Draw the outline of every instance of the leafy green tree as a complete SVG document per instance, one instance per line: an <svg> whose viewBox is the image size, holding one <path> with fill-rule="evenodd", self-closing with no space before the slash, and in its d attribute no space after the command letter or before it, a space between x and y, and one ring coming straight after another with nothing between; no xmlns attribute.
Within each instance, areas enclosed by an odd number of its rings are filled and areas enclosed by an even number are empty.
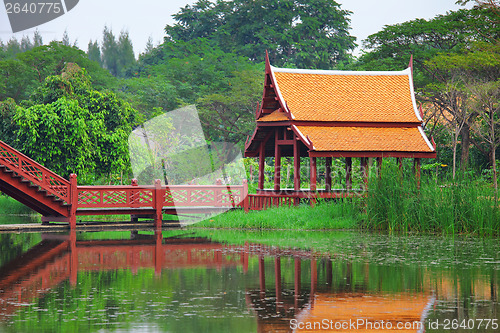
<svg viewBox="0 0 500 333"><path fill-rule="evenodd" d="M0 136L1 140L14 147L17 145L16 140L17 127L14 121L14 117L16 112L17 106L14 100L10 98L5 99L7 100L0 101Z"/></svg>
<svg viewBox="0 0 500 333"><path fill-rule="evenodd" d="M65 68L61 75L47 77L43 85L37 89L32 96L32 101L36 104L29 108L23 109L15 115L18 124L30 124L42 118L39 114L45 111L54 118L54 123L45 122L43 127L37 126L30 132L27 125L21 127L18 136L19 142L24 144L23 149L36 159L47 149L55 149L61 156L53 161L50 166L66 175L70 172L82 172L99 176L123 173L127 174L130 170L127 143L127 138L133 126L137 126L136 113L129 104L121 100L113 92L100 92L93 89L89 75L77 65L69 63ZM85 148L72 148L80 156L72 163L67 162L71 157L69 148L56 148L56 141L66 141L66 129L58 130L59 126L67 126L74 129L81 121L86 125L78 128L83 140L69 139L68 147L74 144L86 145ZM24 143L29 136L39 137L39 141L32 140ZM59 111L72 113L66 119ZM50 148L35 147L35 145L46 146ZM44 163L49 163L44 159L39 159Z"/></svg>
<svg viewBox="0 0 500 333"><path fill-rule="evenodd" d="M19 128L18 135L19 146L24 153L59 174L68 177L70 173L82 173L86 170L93 170L95 165L92 155L94 150L92 141L89 136L90 118L89 111L81 108L76 100L69 100L63 97L53 103L47 104L38 104L28 108L18 107L14 120Z"/></svg>
<svg viewBox="0 0 500 333"><path fill-rule="evenodd" d="M147 119L151 118L159 112L164 112L176 109L180 104L180 97L177 92L177 88L163 75L159 75L157 76L151 76L127 79L123 81L120 90L120 96L128 102Z"/></svg>
<svg viewBox="0 0 500 333"><path fill-rule="evenodd" d="M37 84L35 73L30 67L23 62L12 59L0 60L0 101L8 98L12 98L18 102L28 98L31 91Z"/></svg>
<svg viewBox="0 0 500 333"><path fill-rule="evenodd" d="M209 139L214 141L239 142L242 146L247 136L252 132L254 125L256 102L262 94L261 84L262 80L262 73L259 71L249 71L234 72L234 76L228 80L229 89L221 92L207 95L200 98L197 103L200 111L200 118L205 129L205 132Z"/></svg>
<svg viewBox="0 0 500 333"><path fill-rule="evenodd" d="M38 47L26 52L17 54L14 59L8 59L0 61L0 85L4 85L5 89L0 90L0 100L9 97L14 98L18 103L22 100L27 99L34 89L43 83L46 77L53 75L59 75L62 71L67 63L77 63L80 67L84 68L91 74L93 86L97 89L109 88L113 86L114 80L112 76L103 69L96 63L88 59L85 53L77 48L65 46L58 42L52 42L48 45Z"/></svg>
<svg viewBox="0 0 500 333"><path fill-rule="evenodd" d="M166 41L189 41L199 38L206 38L212 40L225 52L231 52L259 62L263 59L266 50L270 51L271 62L279 66L290 65L298 67L329 69L338 63L348 59L348 52L354 48L354 37L349 35L349 11L343 10L337 2L329 0L259 0L253 1L235 0L211 2L207 0L200 0L191 6L186 6L173 16L177 23L171 26L167 25L165 29L167 34Z"/></svg>

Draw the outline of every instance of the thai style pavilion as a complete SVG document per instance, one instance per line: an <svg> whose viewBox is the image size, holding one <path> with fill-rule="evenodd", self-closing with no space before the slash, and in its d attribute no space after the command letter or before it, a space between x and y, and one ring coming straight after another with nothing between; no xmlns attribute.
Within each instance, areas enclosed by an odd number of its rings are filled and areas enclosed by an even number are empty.
<svg viewBox="0 0 500 333"><path fill-rule="evenodd" d="M325 181L326 191L331 190L332 179L331 174L332 158L345 158L346 176L346 188L351 189L351 178L352 158L360 158L363 175L367 177L368 158L376 158L379 167L384 157L397 158L401 166L401 158L413 158L416 172L420 175L420 158L436 158L435 144L428 139L422 128L422 110L416 106L412 77L412 61L407 69L400 71L355 71L313 70L278 68L271 66L266 54L266 63L264 89L262 100L256 111L256 128L251 138L246 142L245 157L259 157L258 193L264 193L264 157L275 157L274 194L280 194L280 158L294 156L294 191L300 191L300 159L308 156L310 163L310 191L316 191L317 181L317 157L325 157L326 165Z"/></svg>

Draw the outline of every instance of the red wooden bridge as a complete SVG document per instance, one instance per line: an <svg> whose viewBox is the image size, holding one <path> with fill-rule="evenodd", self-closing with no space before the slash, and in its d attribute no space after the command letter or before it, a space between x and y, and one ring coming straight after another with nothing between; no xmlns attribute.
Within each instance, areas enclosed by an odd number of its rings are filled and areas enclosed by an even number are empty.
<svg viewBox="0 0 500 333"><path fill-rule="evenodd" d="M130 215L134 217L145 217L154 219L156 228L161 228L163 213L172 214L194 214L219 212L234 208L242 208L248 211L248 187L245 180L242 185L175 185L165 186L157 179L154 185L145 186L139 185L133 180L131 185L111 186L78 186L77 181L77 176L72 174L69 181L38 163L1 141L0 142L0 190L42 215L42 222L68 222L72 229L76 227L76 216L93 215Z"/></svg>

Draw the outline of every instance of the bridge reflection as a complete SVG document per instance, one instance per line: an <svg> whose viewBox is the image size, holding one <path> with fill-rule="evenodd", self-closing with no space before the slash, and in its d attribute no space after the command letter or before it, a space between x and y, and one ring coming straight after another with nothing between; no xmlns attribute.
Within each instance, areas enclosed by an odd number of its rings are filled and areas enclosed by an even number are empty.
<svg viewBox="0 0 500 333"><path fill-rule="evenodd" d="M257 320L258 332L292 332L291 320L295 320L305 331L314 331L316 326L306 326L326 320L336 322L361 318L374 322L384 320L407 322L420 322L425 318L426 310L434 298L426 292L400 293L389 295L376 295L366 289L367 281L354 287L351 281L353 277L352 266L348 261L339 276L339 270L333 270L331 257L312 251L293 249L285 249L257 244L227 245L196 237L176 237L164 238L161 232L150 235L132 233L129 240L77 240L76 232L69 235L43 234L43 241L22 255L0 268L0 320L6 318L35 299L44 297L45 293L68 280L72 286L78 284L78 272L130 269L134 273L144 268L154 269L156 275L161 276L163 270L190 268L211 268L219 270L228 267L239 267L244 274L252 274L258 281L246 287L246 303L248 308L253 310ZM340 280L345 288L331 289L335 282ZM365 274L364 279L369 280L369 275Z"/></svg>

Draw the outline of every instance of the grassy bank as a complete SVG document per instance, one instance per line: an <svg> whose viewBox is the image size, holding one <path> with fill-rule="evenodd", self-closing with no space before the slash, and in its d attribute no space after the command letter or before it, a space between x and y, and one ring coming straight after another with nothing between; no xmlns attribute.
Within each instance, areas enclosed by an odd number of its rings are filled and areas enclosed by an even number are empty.
<svg viewBox="0 0 500 333"><path fill-rule="evenodd" d="M274 229L295 229L299 230L322 229L351 229L357 227L359 219L359 209L349 200L337 202L318 202L314 208L307 205L301 205L297 207L286 207L272 208L262 211L250 211L248 214L240 210L230 211L203 221L194 225L194 227L233 228L251 228Z"/></svg>
<svg viewBox="0 0 500 333"><path fill-rule="evenodd" d="M26 215L33 214L33 211L29 208L16 200L6 195L1 194L0 197L0 213L2 214L19 215Z"/></svg>
<svg viewBox="0 0 500 333"><path fill-rule="evenodd" d="M420 188L411 172L404 172L402 178L397 166L388 165L384 170L381 178L371 177L366 197L332 202L321 202L313 208L308 206L274 208L263 211L253 211L247 214L241 211L231 211L196 224L195 227L232 228L296 229L300 230L313 229L359 229L395 232L420 232L452 235L463 234L486 236L500 236L500 203L494 201L494 191L488 180L481 177L474 177L466 174L458 176L455 180L447 178L438 182L429 175L423 175Z"/></svg>

